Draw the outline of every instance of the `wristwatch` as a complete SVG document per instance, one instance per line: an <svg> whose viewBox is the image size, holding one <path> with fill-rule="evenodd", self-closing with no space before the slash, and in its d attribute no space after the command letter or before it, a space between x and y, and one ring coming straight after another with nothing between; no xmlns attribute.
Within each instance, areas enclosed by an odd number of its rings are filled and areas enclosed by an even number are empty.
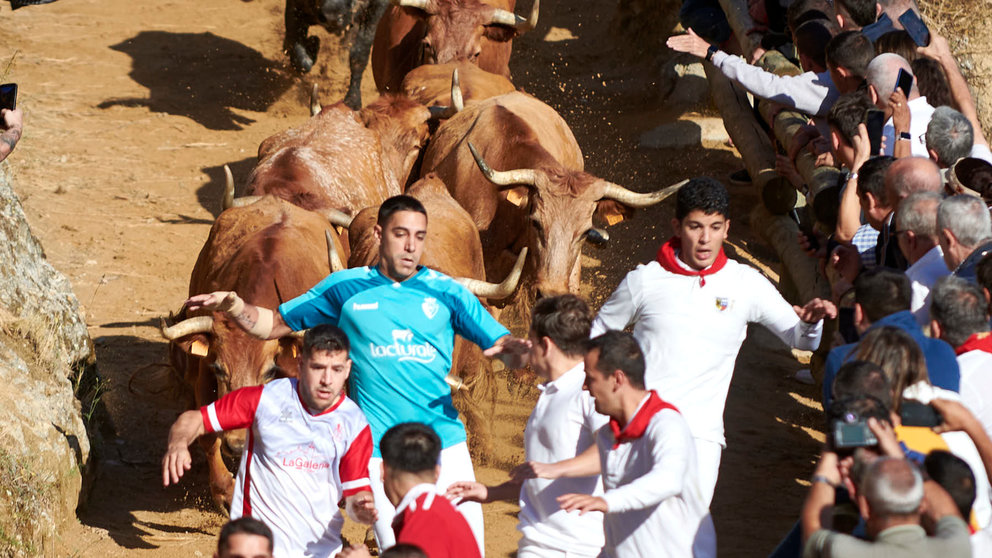
<svg viewBox="0 0 992 558"><path fill-rule="evenodd" d="M719 50L717 46L715 45L710 45L707 50L705 57L706 62L711 62L712 60L713 55Z"/></svg>
<svg viewBox="0 0 992 558"><path fill-rule="evenodd" d="M911 141L912 137L910 133L904 131L899 133L899 135L898 139L900 140L904 140Z"/></svg>
<svg viewBox="0 0 992 558"><path fill-rule="evenodd" d="M831 481L827 476L816 474L811 477L811 484L819 483L823 483L828 485L832 487L832 488L836 488L836 484Z"/></svg>

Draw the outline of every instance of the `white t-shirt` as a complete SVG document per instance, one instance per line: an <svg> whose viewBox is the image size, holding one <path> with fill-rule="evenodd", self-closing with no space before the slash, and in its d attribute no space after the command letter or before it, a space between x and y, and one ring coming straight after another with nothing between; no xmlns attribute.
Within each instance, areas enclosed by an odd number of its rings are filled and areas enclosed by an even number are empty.
<svg viewBox="0 0 992 558"><path fill-rule="evenodd" d="M789 346L806 350L815 350L820 342L822 323L808 324L801 322L793 309L766 278L752 268L729 259L724 268L705 278L705 285L701 285L700 278L672 273L655 261L638 266L627 275L601 309L592 326L592 337L609 329L622 330L633 323L633 334L644 353L646 362L645 384L680 410L694 437L724 445L723 413L737 355L746 335L748 322L760 322Z"/></svg>
<svg viewBox="0 0 992 558"><path fill-rule="evenodd" d="M910 111L911 121L910 120L911 150L911 156L929 158L929 153L926 146L925 135L935 109L927 101L926 97L921 96L908 101L907 105ZM892 117L883 125L883 136L885 140L884 155L893 155L896 140Z"/></svg>
<svg viewBox="0 0 992 558"><path fill-rule="evenodd" d="M961 354L957 358L960 369L960 394L962 403L973 413L983 426L987 434L992 435L992 354L978 349Z"/></svg>
<svg viewBox="0 0 992 558"><path fill-rule="evenodd" d="M236 390L201 409L205 430L211 432L250 427L246 448L242 455L231 510L231 519L249 515L266 523L274 533L274 558L331 557L341 550L340 534L344 519L337 505L341 499L371 488L368 476L368 466L372 451L372 437L367 420L355 403L346 397L319 415L311 415L299 398L296 379L277 379L265 385Z"/></svg>
<svg viewBox="0 0 992 558"><path fill-rule="evenodd" d="M582 388L585 378L584 366L581 362L557 379L538 386L541 393L526 425L524 433L524 447L527 461L551 463L575 457L594 444L596 432L609 421L607 417L595 411L593 398ZM562 511L556 498L569 493L602 495L602 483L599 475L589 477L550 479L530 479L524 482L520 494L519 529L523 535L519 546L535 546L553 549L581 556L597 557L603 545L603 516L598 511L581 515Z"/></svg>
<svg viewBox="0 0 992 558"><path fill-rule="evenodd" d="M939 245L934 247L905 271L911 282L912 291L911 310L918 324L922 327L928 326L930 322L929 312L931 300L931 289L938 279L950 274L943 257L942 250Z"/></svg>
<svg viewBox="0 0 992 558"><path fill-rule="evenodd" d="M603 497L609 507L604 519L605 543L602 556L613 558L707 558L716 556L716 533L697 478L695 443L683 418L678 411L665 407L654 391L641 402L631 421L621 431L621 440L615 434L615 422L599 429L596 440L600 456L605 492Z"/></svg>

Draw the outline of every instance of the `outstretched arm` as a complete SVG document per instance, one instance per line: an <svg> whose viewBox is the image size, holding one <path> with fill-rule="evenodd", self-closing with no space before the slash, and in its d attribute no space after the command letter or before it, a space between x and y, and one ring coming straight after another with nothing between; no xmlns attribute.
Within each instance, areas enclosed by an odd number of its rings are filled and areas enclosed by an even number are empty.
<svg viewBox="0 0 992 558"><path fill-rule="evenodd" d="M459 498L464 501L483 503L489 503L497 501L505 501L516 502L519 498L522 481L511 480L496 486L488 486L476 481L462 481L456 482L449 486L445 494L447 498L452 499Z"/></svg>
<svg viewBox="0 0 992 558"><path fill-rule="evenodd" d="M168 441L167 450L162 460L162 471L163 487L178 483L180 479L191 466L191 456L188 448L191 443L206 432L200 410L191 410L182 413L170 429Z"/></svg>
<svg viewBox="0 0 992 558"><path fill-rule="evenodd" d="M594 443L576 457L567 459L554 463L544 463L532 461L526 462L514 468L510 474L512 479L520 482L533 478L542 478L549 479L586 477L601 474L601 464L597 447Z"/></svg>
<svg viewBox="0 0 992 558"><path fill-rule="evenodd" d="M377 520L377 511L374 504L372 491L365 490L345 497L345 507L347 515L354 521L367 525L371 525Z"/></svg>
<svg viewBox="0 0 992 558"><path fill-rule="evenodd" d="M21 110L0 109L0 138L0 163L10 154L21 137L23 125L23 116Z"/></svg>
<svg viewBox="0 0 992 558"><path fill-rule="evenodd" d="M266 308L259 307L245 303L234 291L218 291L211 293L192 296L185 303L187 310L192 311L202 309L227 313L244 331L260 339L278 339L293 332L286 324L279 313Z"/></svg>
<svg viewBox="0 0 992 558"><path fill-rule="evenodd" d="M953 99L960 111L972 124L975 144L989 145L983 133L977 112L975 102L966 80L961 72L945 38L931 31L931 41L928 46L918 48L919 53L934 59L941 65L946 75Z"/></svg>

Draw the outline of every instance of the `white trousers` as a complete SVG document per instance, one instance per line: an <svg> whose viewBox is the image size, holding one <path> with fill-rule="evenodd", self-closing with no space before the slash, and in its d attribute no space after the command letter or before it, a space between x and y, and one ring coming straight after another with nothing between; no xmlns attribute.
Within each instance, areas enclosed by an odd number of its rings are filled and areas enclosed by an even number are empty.
<svg viewBox="0 0 992 558"><path fill-rule="evenodd" d="M697 457L697 461L699 486L705 502L708 508L711 504L718 478L723 448L722 444L697 438L696 437L695 442Z"/></svg>
<svg viewBox="0 0 992 558"><path fill-rule="evenodd" d="M549 548L545 546L530 542L524 536L519 543L516 558L596 558L600 555L598 551L590 555L554 549Z"/></svg>
<svg viewBox="0 0 992 558"><path fill-rule="evenodd" d="M369 472L378 518L373 527L380 551L390 548L396 544L395 535L392 528L392 522L395 515L395 509L386 496L382 482L382 458L372 457L369 464ZM438 492L443 493L452 483L460 481L475 481L474 470L466 442L462 442L441 450L440 458L440 473L437 485ZM484 558L485 554L483 514L481 504L472 502L462 502L456 508L464 516L474 534L480 549L480 553Z"/></svg>

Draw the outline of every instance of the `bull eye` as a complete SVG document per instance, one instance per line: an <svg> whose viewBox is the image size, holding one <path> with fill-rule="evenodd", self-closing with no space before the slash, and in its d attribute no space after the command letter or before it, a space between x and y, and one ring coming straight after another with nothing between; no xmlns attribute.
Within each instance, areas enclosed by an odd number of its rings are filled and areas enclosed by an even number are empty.
<svg viewBox="0 0 992 558"><path fill-rule="evenodd" d="M216 376L218 380L226 380L228 376L227 372L221 365L216 362L214 362L209 365L210 371Z"/></svg>
<svg viewBox="0 0 992 558"><path fill-rule="evenodd" d="M590 243L597 246L605 245L609 240L609 235L605 230L593 227L587 230L584 234L586 240Z"/></svg>
<svg viewBox="0 0 992 558"><path fill-rule="evenodd" d="M543 227L539 220L533 217L531 217L530 221L535 230L539 233L543 233Z"/></svg>
<svg viewBox="0 0 992 558"><path fill-rule="evenodd" d="M421 44L421 60L432 63L434 62L434 50L430 42L425 40Z"/></svg>

